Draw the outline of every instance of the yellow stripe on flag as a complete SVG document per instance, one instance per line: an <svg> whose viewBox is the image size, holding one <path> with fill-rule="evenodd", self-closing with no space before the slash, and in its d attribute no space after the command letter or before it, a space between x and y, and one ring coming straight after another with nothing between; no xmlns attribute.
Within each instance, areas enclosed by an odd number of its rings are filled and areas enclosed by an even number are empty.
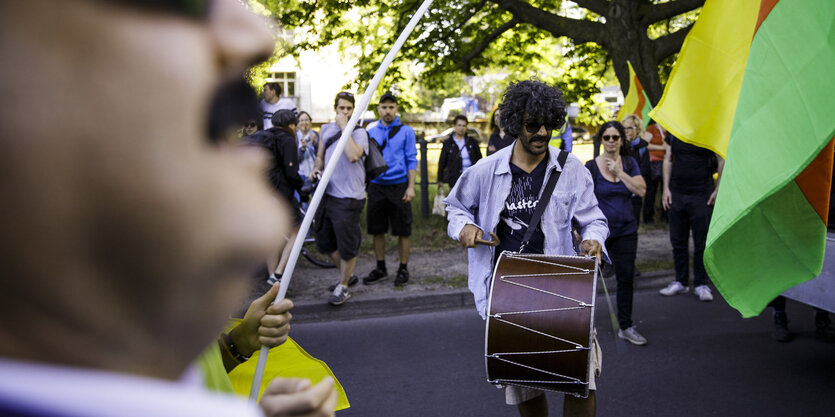
<svg viewBox="0 0 835 417"><path fill-rule="evenodd" d="M758 15L761 0L737 0L731 1L707 0L696 23L684 42L661 100L650 113L651 117L677 137L692 144L710 149L725 158L746 65Z"/></svg>

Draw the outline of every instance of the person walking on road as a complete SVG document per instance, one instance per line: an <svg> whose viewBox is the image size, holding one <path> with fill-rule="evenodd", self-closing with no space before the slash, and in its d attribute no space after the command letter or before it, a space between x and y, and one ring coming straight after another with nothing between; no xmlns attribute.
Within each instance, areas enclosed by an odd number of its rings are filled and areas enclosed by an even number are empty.
<svg viewBox="0 0 835 417"><path fill-rule="evenodd" d="M353 274L356 263L362 236L360 225L360 216L365 203L365 177L364 156L368 151L368 136L365 130L357 126L349 136L342 155L334 155L335 146L354 111L355 99L353 93L341 92L334 99L335 121L322 126L320 130L321 141L314 169L311 173L311 180L320 174L326 164L334 157L339 158L334 173L327 185L326 191L316 214L316 239L317 247L321 253L330 255L339 268L340 275L339 280L328 300L331 305L341 305L351 297L347 287L354 284L359 280Z"/></svg>
<svg viewBox="0 0 835 417"><path fill-rule="evenodd" d="M669 147L665 157L663 168L663 182L664 188L662 196L663 207L668 213L670 236L673 252L676 280L660 291L661 295L669 296L689 292L689 237L691 230L693 237L693 265L695 293L701 301L712 302L713 296L709 285L709 279L703 263L703 257L711 212L715 201L724 163L724 159L710 150L687 143L668 133L667 138ZM715 184L712 176L714 172L714 166L719 176Z"/></svg>
<svg viewBox="0 0 835 417"><path fill-rule="evenodd" d="M608 235L607 221L596 200L591 176L577 157L548 145L552 133L565 123L566 105L559 90L540 81L528 80L510 84L500 106L502 125L510 135L517 138L513 146L506 147L463 173L446 200L449 222L448 235L469 249L468 272L469 288L473 292L476 307L482 318L486 318L488 288L496 257L503 250L516 252L558 255L575 255L573 236L567 224L576 224L582 238L580 252L600 258L606 252L602 244ZM596 338L592 338L589 382L589 398L581 398L565 395L564 416L591 416L595 414L594 376L600 372L600 358ZM541 390L510 385L505 390L507 404L516 405L521 416L547 416L547 402ZM549 178L559 171L560 175L540 224L528 224L539 201L540 191ZM489 233L497 235L498 241L483 242L482 236ZM529 241L522 245L525 232L533 226L534 230Z"/></svg>
<svg viewBox="0 0 835 417"><path fill-rule="evenodd" d="M623 126L615 120L603 124L597 135L603 146L603 154L586 163L586 167L591 173L599 206L607 219L610 233L605 245L612 259L617 283L617 318L619 326L618 336L636 345L647 345L647 340L633 327L632 316L633 293L635 272L634 265L637 251L638 235L638 222L635 213L632 209L632 195L643 196L645 192L645 184L637 161L630 155L628 137Z"/></svg>
<svg viewBox="0 0 835 417"><path fill-rule="evenodd" d="M408 262L409 258L412 215L411 201L415 198L415 182L417 162L416 137L414 131L410 126L402 124L397 114L398 106L396 97L390 93L385 93L381 98L378 105L379 122L368 131L370 139L376 141L388 166L388 170L368 184L367 228L369 234L373 236L376 266L363 280L363 284L370 285L385 280L388 276L385 258L385 235L391 224L391 233L398 237L398 250L400 263L394 283L397 286L405 285L409 279Z"/></svg>

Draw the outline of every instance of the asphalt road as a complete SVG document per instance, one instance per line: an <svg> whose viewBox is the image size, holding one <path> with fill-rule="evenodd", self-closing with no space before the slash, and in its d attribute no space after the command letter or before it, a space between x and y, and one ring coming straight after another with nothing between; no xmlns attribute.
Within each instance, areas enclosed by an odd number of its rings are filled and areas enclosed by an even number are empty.
<svg viewBox="0 0 835 417"><path fill-rule="evenodd" d="M670 298L649 291L636 294L634 317L638 329L650 341L646 347L639 347L615 341L604 300L598 297L596 323L603 352L603 372L597 381L598 416L835 416L835 344L825 344L815 340L812 308L790 301L787 310L795 340L787 345L770 340L772 325L770 310L755 319L743 319L719 297L713 303L701 303L691 293ZM514 408L505 405L503 393L485 381L483 353L484 323L472 308L403 316L293 325L291 336L310 353L328 363L346 390L352 408L339 412L338 416L517 416ZM562 395L550 393L548 399L552 416L561 416Z"/></svg>

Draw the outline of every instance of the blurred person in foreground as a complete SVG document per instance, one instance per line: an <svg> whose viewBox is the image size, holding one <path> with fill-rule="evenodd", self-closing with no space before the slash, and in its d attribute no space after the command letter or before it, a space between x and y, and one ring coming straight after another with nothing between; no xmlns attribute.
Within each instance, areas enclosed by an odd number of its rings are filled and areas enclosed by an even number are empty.
<svg viewBox="0 0 835 417"><path fill-rule="evenodd" d="M34 416L258 416L262 410L240 398L204 392L190 363L216 338L228 316L248 294L248 275L277 245L275 230L286 230L289 214L275 199L262 175L267 160L261 151L214 143L209 134L211 100L226 82L240 82L246 67L270 55L275 44L265 23L235 0L195 1L75 1L33 0L24 2L0 1L0 65L2 72L0 130L2 137L0 192L3 196L0 302L0 414ZM269 415L332 415L336 399L331 378L311 387L297 381L274 379L261 403ZM59 111L49 124L40 123L35 111L46 94ZM65 85L57 91L43 80L53 80Z"/></svg>
<svg viewBox="0 0 835 417"><path fill-rule="evenodd" d="M468 248L468 273L469 287L474 296L476 309L486 320L491 274L501 251L555 255L576 255L571 226L576 226L581 236L580 253L600 257L604 255L603 243L608 233L606 219L598 206L591 177L577 157L548 145L552 132L565 124L566 106L559 89L539 81L529 80L509 84L500 106L502 125L510 136L517 138L513 145L499 151L463 173L445 201L449 218L448 235ZM595 412L595 376L600 370L600 351L595 336L592 341L589 369L589 398L565 396L564 416L593 416ZM548 416L548 405L543 391L509 384L505 388L506 404L516 405L521 416ZM531 225L531 219L547 180L560 171L559 176L539 224ZM535 228L529 242L523 242L526 230L531 227ZM498 242L481 240L485 234L498 237ZM564 165L559 156L564 155Z"/></svg>

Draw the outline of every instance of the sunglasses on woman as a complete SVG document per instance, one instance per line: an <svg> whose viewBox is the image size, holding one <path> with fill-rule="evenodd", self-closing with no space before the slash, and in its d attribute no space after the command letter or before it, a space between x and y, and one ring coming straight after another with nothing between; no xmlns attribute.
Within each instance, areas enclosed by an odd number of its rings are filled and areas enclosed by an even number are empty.
<svg viewBox="0 0 835 417"><path fill-rule="evenodd" d="M616 141L620 139L622 137L619 135L603 135L602 138L605 141Z"/></svg>

